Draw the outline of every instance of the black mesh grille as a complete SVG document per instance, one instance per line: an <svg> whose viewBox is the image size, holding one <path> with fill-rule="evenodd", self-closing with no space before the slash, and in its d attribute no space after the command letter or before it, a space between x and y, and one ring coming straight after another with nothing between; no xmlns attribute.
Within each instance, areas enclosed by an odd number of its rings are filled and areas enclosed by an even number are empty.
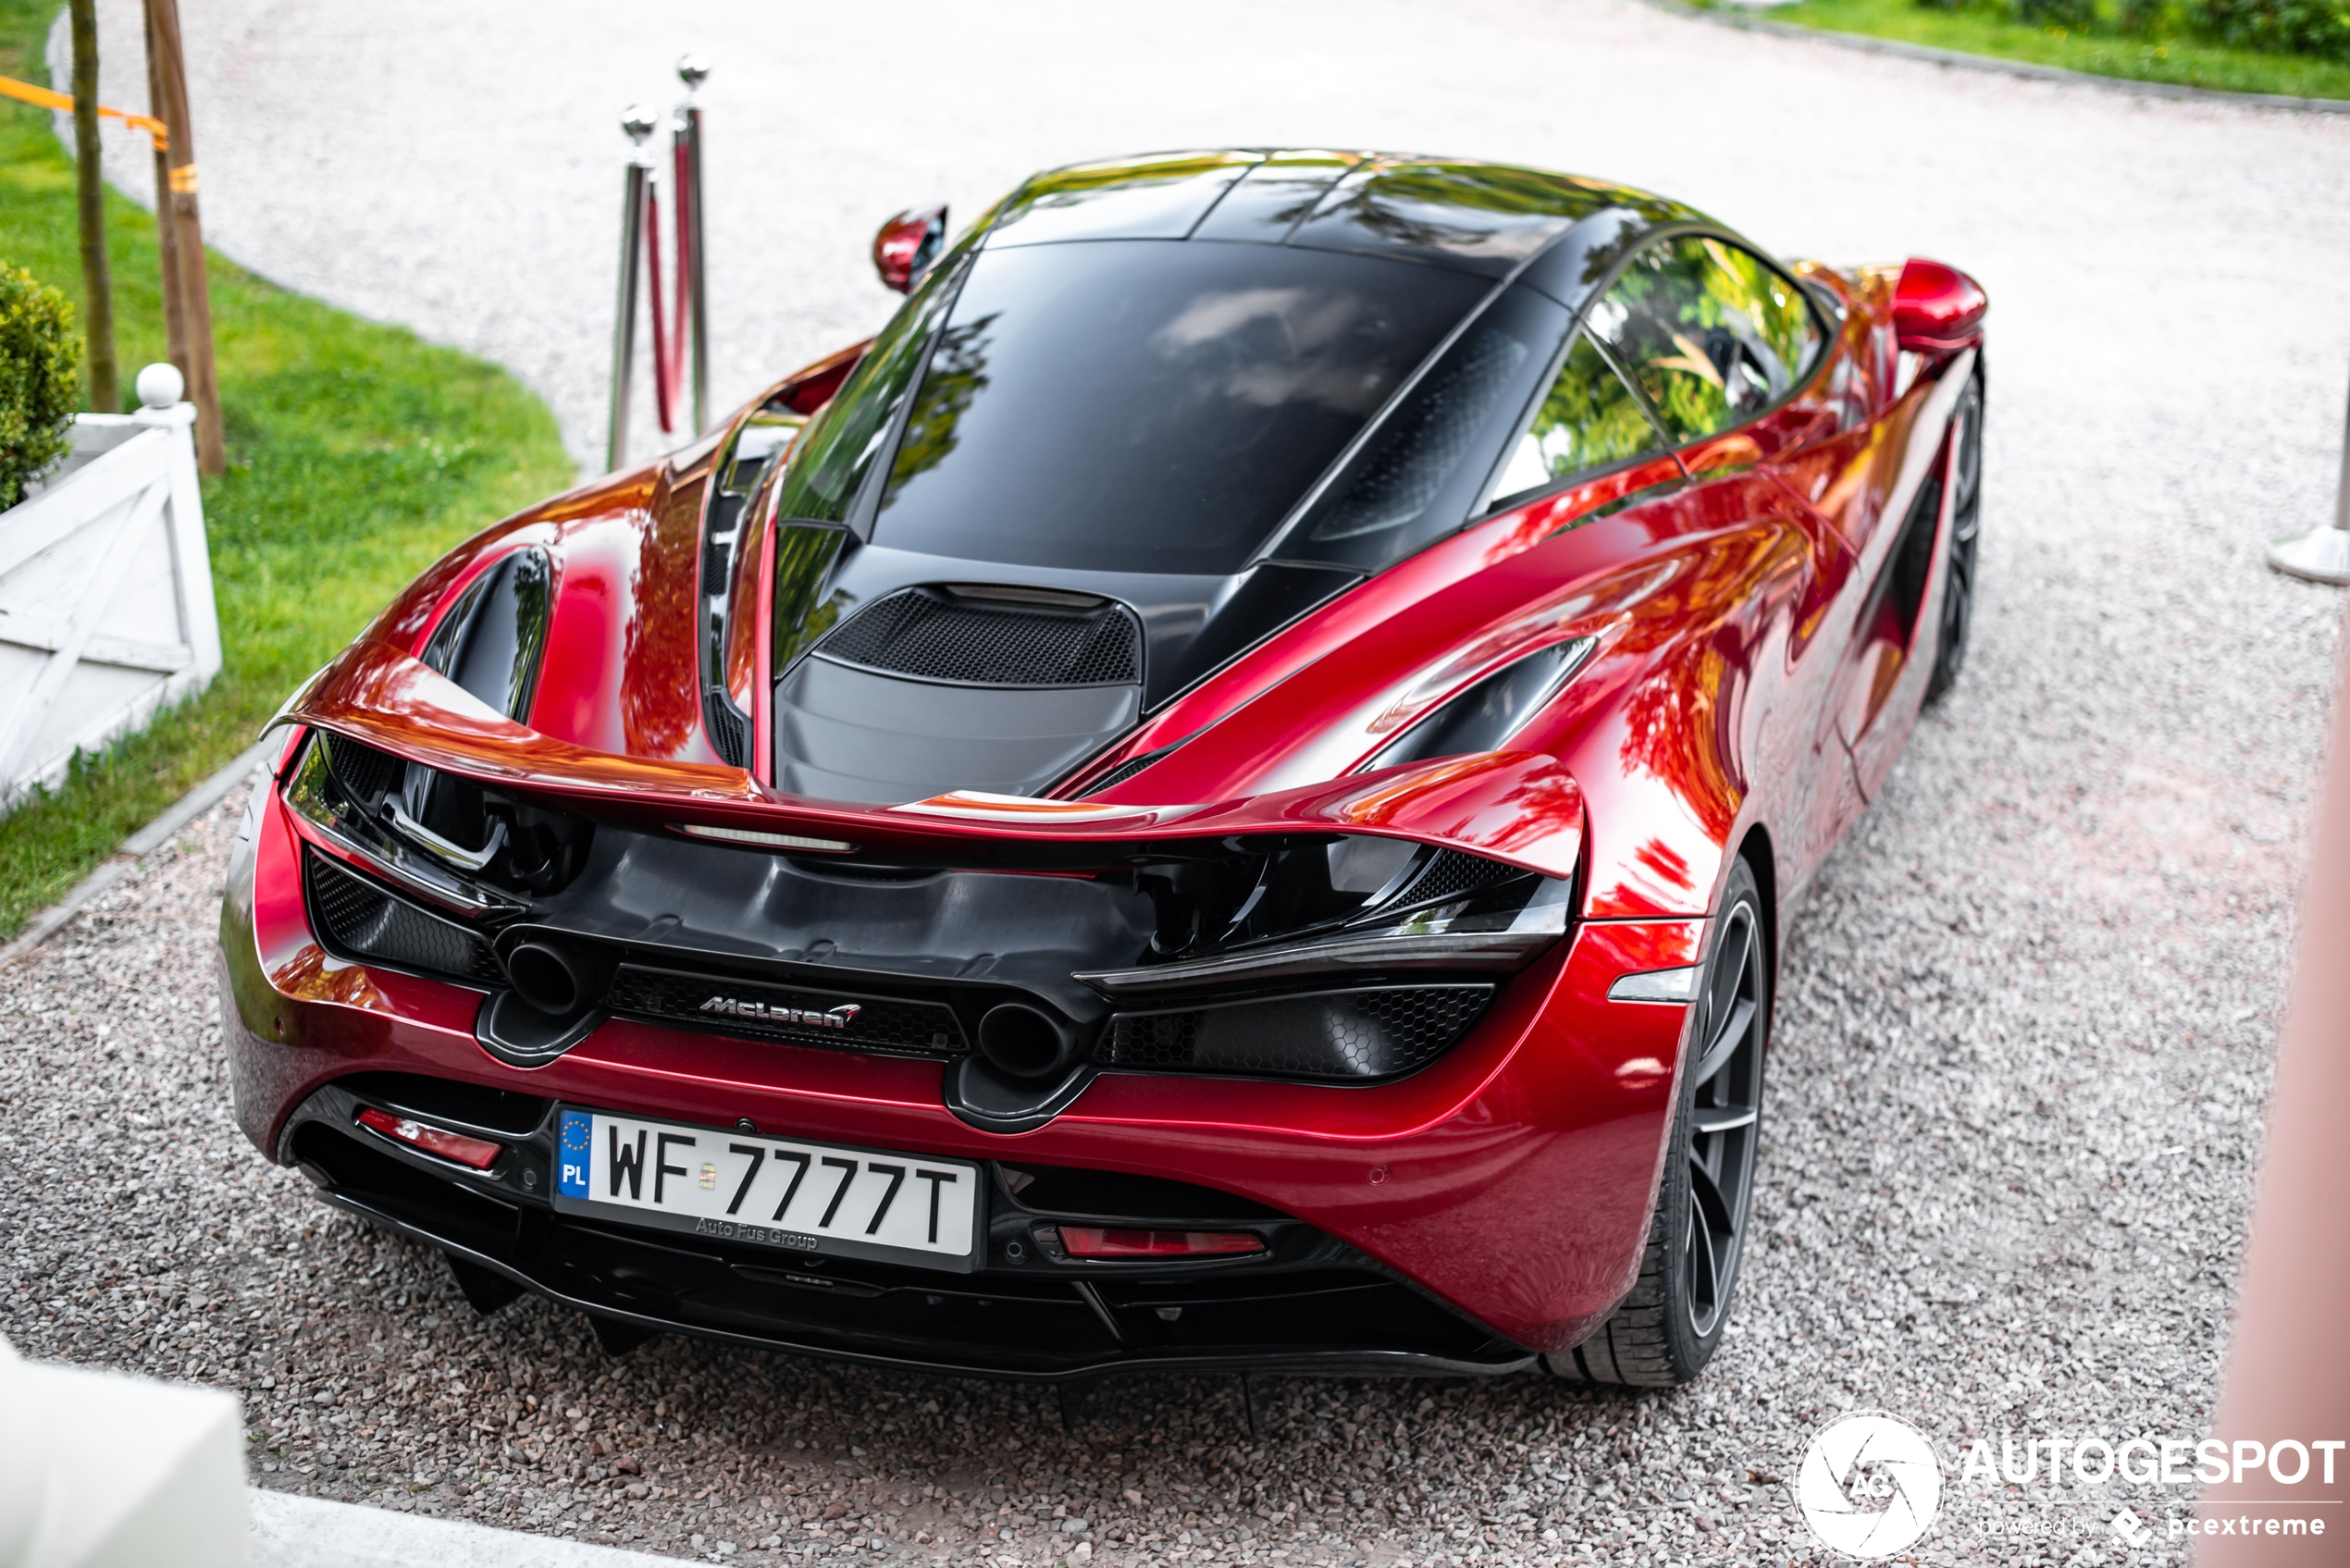
<svg viewBox="0 0 2350 1568"><path fill-rule="evenodd" d="M963 1051L963 1036L952 1010L941 1004L815 991L624 965L606 1004L612 1011L667 1021L701 1025L733 1033L854 1049L938 1056ZM839 1026L814 1020L846 1015Z"/></svg>
<svg viewBox="0 0 2350 1568"><path fill-rule="evenodd" d="M706 694L705 703L707 728L712 747L726 763L736 768L748 767L748 723L725 697L714 691Z"/></svg>
<svg viewBox="0 0 2350 1568"><path fill-rule="evenodd" d="M335 948L360 959L371 958L482 984L503 985L503 978L488 941L467 927L427 912L345 870L313 851L305 854L312 916L321 935Z"/></svg>
<svg viewBox="0 0 2350 1568"><path fill-rule="evenodd" d="M339 735L321 731L320 741L325 746L330 770L337 780L355 801L370 805L402 778L402 760Z"/></svg>
<svg viewBox="0 0 2350 1568"><path fill-rule="evenodd" d="M1450 1047L1483 1012L1493 992L1488 984L1376 988L1273 998L1200 1008L1115 1016L1102 1037L1095 1058L1102 1066L1346 1080L1392 1077L1422 1068Z"/></svg>
<svg viewBox="0 0 2350 1568"><path fill-rule="evenodd" d="M1528 874L1514 867L1450 849L1438 850L1409 886L1390 903L1393 905L1416 905L1469 893Z"/></svg>
<svg viewBox="0 0 2350 1568"><path fill-rule="evenodd" d="M1409 405L1398 413L1342 500L1310 533L1315 541L1344 539L1399 527L1414 519L1432 501L1483 427L1496 400L1505 392L1527 348L1514 338L1490 326L1479 326L1440 368Z"/></svg>
<svg viewBox="0 0 2350 1568"><path fill-rule="evenodd" d="M992 685L1045 686L1132 684L1141 680L1139 633L1132 618L1115 608L1082 613L1032 608L973 604L947 599L933 592L914 588L884 598L851 618L819 646L821 654L847 664L924 679Z"/></svg>
<svg viewBox="0 0 2350 1568"><path fill-rule="evenodd" d="M1087 789L1085 793L1088 796L1105 791L1134 776L1171 753L1177 747L1170 746L1137 757L1119 765Z"/></svg>

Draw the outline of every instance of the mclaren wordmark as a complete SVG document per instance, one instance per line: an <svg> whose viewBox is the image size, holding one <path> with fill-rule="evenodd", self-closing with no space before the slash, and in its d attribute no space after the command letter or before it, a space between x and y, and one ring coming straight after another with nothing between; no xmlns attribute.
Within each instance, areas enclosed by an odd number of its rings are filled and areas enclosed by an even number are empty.
<svg viewBox="0 0 2350 1568"><path fill-rule="evenodd" d="M762 1019L771 1021L844 1031L862 1009L858 1004L842 1004L822 1011L713 995L700 1006L699 1012Z"/></svg>

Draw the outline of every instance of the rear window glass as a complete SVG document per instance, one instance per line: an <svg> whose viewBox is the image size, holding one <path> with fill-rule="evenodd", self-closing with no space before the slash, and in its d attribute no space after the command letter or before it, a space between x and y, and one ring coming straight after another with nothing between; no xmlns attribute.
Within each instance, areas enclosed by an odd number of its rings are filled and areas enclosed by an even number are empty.
<svg viewBox="0 0 2350 1568"><path fill-rule="evenodd" d="M1247 243L1115 241L983 251L939 332L890 469L873 535L883 546L945 556L1082 570L1226 574L1241 570L1288 511L1490 286L1477 278L1417 264Z"/></svg>

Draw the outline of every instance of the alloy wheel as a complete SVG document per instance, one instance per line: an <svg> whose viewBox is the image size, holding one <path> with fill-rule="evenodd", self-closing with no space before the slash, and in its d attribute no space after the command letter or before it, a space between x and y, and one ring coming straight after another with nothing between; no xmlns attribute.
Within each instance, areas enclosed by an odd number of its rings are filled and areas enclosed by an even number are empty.
<svg viewBox="0 0 2350 1568"><path fill-rule="evenodd" d="M1740 900L1725 918L1708 980L1701 1038L1705 1045L1692 1066L1688 1152L1688 1209L1685 1234L1686 1310L1691 1330L1701 1340L1713 1336L1731 1298L1743 1245L1754 1171L1767 1001L1763 966L1764 949L1753 904Z"/></svg>
<svg viewBox="0 0 2350 1568"><path fill-rule="evenodd" d="M1946 581L1941 601L1940 632L1934 668L1925 700L1933 702L1954 685L1965 659L1974 599L1981 510L1983 411L1981 383L1969 385L1952 419L1953 463L1951 478L1953 496Z"/></svg>

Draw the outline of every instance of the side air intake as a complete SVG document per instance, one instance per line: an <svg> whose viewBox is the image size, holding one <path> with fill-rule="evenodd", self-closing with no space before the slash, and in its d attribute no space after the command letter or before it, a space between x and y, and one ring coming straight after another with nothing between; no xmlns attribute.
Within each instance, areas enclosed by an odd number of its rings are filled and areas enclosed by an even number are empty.
<svg viewBox="0 0 2350 1568"><path fill-rule="evenodd" d="M481 986L501 986L505 980L487 941L471 929L426 910L334 864L313 849L304 852L311 914L318 932L338 954L438 974Z"/></svg>

